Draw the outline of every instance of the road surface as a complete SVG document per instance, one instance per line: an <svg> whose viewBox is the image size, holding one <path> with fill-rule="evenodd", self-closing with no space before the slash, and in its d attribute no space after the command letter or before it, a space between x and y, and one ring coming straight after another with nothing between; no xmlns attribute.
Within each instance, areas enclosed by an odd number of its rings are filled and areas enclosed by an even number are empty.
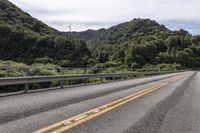
<svg viewBox="0 0 200 133"><path fill-rule="evenodd" d="M162 133L199 133L200 113L200 90L198 90L200 78L200 73L195 74L195 72L184 72L186 73L173 74L128 80L102 84L62 89L43 92L32 93L21 95L0 98L0 132L7 133L14 133L45 132L58 131L73 133L153 133L157 132Z"/></svg>

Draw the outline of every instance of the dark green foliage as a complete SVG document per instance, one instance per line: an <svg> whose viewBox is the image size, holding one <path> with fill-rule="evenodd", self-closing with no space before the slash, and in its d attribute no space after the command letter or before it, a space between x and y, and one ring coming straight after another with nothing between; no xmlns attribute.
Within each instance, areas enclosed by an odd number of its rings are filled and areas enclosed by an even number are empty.
<svg viewBox="0 0 200 133"><path fill-rule="evenodd" d="M177 64L177 69L184 68L200 68L200 36L193 36L186 31L182 29L178 31L171 31L164 26L159 24L156 22L149 19L134 19L131 21L114 26L108 29L92 30L88 30L84 32L76 32L68 33L60 32L50 27L27 14L13 4L5 0L0 0L0 60L13 60L19 62L24 62L27 64L38 63L49 64L47 63L58 64L63 67L76 67L97 66L101 63L102 67L117 65L116 67L137 69L152 65L157 67L160 64L164 64L165 68L176 68L169 65ZM75 38L83 40L81 41Z"/></svg>
<svg viewBox="0 0 200 133"><path fill-rule="evenodd" d="M144 71L168 71L172 70L170 71L177 70L181 69L181 66L179 64L173 63L175 64L160 64L156 65L146 64L143 68L139 69L137 69L135 70L141 72Z"/></svg>
<svg viewBox="0 0 200 133"><path fill-rule="evenodd" d="M174 70L186 68L191 68L200 69L200 36L193 36L186 31L182 29L178 31L171 31L158 23L149 19L135 19L131 21L114 26L108 29L92 30L88 30L84 32L76 32L68 33L60 32L50 27L27 14L13 4L6 0L0 0L0 77L8 77L42 75L56 75L61 73L61 67L89 67L93 68L86 73L109 73L135 71L143 71ZM43 88L44 87L58 86L59 82L39 84L35 84L31 86L31 89ZM86 72L85 69L76 70L65 70L63 74L82 74ZM20 90L23 86L8 87L0 88L0 91ZM83 83L84 79L77 81L70 81L70 84L77 83ZM99 79L92 79L92 82L101 80ZM12 61L1 61L3 60L14 60Z"/></svg>
<svg viewBox="0 0 200 133"><path fill-rule="evenodd" d="M82 40L87 41L96 39L97 37L106 31L105 29L102 29L98 30L94 31L96 30L89 30L82 32L70 32L69 34L72 36L74 36L81 39Z"/></svg>
<svg viewBox="0 0 200 133"><path fill-rule="evenodd" d="M62 33L55 30L51 28L45 24L33 18L29 15L21 10L11 3L6 0L0 0L0 58L2 60L12 60L20 62L25 62L29 64L34 62L45 63L55 63L59 62L63 60L69 60L72 67L73 66L84 66L85 62L84 58L90 56L90 52L87 47L85 42L79 40L65 35Z"/></svg>
<svg viewBox="0 0 200 133"><path fill-rule="evenodd" d="M6 24L18 26L19 28L23 28L22 27L27 30L35 32L42 34L58 33L60 33L59 32L52 28L51 28L45 24L32 17L28 14L24 12L13 4L6 0L0 0L0 20L3 20Z"/></svg>
<svg viewBox="0 0 200 133"><path fill-rule="evenodd" d="M148 19L134 19L134 20L114 26L106 30L105 29L101 29L97 31L92 30L79 33L68 33L81 38L85 40L86 41L88 41L89 45L97 45L97 46L101 44L118 44L126 42L140 42L143 37L146 36L157 34L162 31L168 31L162 24L162 26L155 22ZM82 36L87 35L87 39ZM88 32L90 32L90 37L89 39ZM150 39L152 38L148 38L146 39Z"/></svg>
<svg viewBox="0 0 200 133"><path fill-rule="evenodd" d="M60 66L48 63L45 64L37 63L31 65L27 65L23 63L19 63L12 61L4 61L0 60L0 77L17 77L24 76L43 75L58 75L61 68Z"/></svg>
<svg viewBox="0 0 200 133"><path fill-rule="evenodd" d="M200 36L193 36L186 31L182 29L178 31L171 31L166 28L162 25L160 25L154 21L147 19L134 19L134 20L114 26L106 30L94 31L89 31L78 33L72 33L72 35L79 37L83 39L88 42L88 45L93 52L92 55L93 59L100 63L113 62L117 62L132 68L138 68L145 67L147 63L153 65L164 64L172 64L176 63L181 65L177 69L181 67L184 68L200 68L200 53L199 49L200 45ZM170 68L169 66L165 68Z"/></svg>

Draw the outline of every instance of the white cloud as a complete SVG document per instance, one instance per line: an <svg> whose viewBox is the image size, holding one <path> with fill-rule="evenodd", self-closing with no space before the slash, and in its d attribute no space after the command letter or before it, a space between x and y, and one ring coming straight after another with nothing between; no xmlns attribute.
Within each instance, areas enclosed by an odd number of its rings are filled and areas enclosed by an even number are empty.
<svg viewBox="0 0 200 133"><path fill-rule="evenodd" d="M73 30L85 30L89 28L97 29L102 27L106 28L110 26L121 22L128 21L134 18L149 18L166 24L170 21L178 20L179 21L188 21L193 22L194 20L200 22L200 0L56 0L58 1L52 0L9 0L35 17L56 28L60 30L67 30L66 25L72 22L73 26ZM175 23L176 25L179 23ZM179 26L176 27L180 28Z"/></svg>

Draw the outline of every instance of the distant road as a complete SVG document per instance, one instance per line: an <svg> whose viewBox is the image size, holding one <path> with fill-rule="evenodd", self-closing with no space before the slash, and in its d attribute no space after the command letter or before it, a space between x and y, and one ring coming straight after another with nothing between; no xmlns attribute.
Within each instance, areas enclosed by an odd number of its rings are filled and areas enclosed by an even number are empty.
<svg viewBox="0 0 200 133"><path fill-rule="evenodd" d="M199 73L193 76L195 72L185 72L177 74L170 74L145 78L108 83L78 87L42 92L32 93L1 98L0 99L0 131L4 131L6 133L26 133L35 131L39 133L39 131L45 132L58 131L76 133L118 133L127 132L144 133L148 132L153 133L157 131L162 133L173 132L179 132L179 128L184 129L181 121L185 119L192 121L186 128L191 129L192 133L198 133L194 131L200 131L197 126L200 119L193 119L193 114L198 117L200 117L200 110L198 102L199 101L198 97L200 93L198 90L199 85L198 80L200 81L200 75ZM187 110L185 114L189 117L185 118L180 116L174 115L178 109L181 111L181 109ZM195 104L190 106L191 109L187 109L187 105L189 97L194 97L191 102ZM172 126L169 123L175 119L180 119L177 123ZM186 97L184 92L188 92L191 96ZM181 130L180 133L181 133L187 130ZM170 125L171 129L168 128Z"/></svg>

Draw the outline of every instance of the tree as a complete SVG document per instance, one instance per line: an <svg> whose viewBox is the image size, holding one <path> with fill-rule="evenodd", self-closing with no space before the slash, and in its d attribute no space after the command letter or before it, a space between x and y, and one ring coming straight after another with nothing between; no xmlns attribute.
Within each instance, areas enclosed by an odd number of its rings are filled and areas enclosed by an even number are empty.
<svg viewBox="0 0 200 133"><path fill-rule="evenodd" d="M165 52L167 49L166 43L165 43L163 39L157 39L153 42L157 48L157 51L161 52Z"/></svg>
<svg viewBox="0 0 200 133"><path fill-rule="evenodd" d="M184 68L191 67L192 62L192 58L190 57L189 53L183 51L179 51L177 54L177 60Z"/></svg>
<svg viewBox="0 0 200 133"><path fill-rule="evenodd" d="M160 52L158 56L159 64L166 63L167 64L171 64L175 62L175 58L169 54L164 52Z"/></svg>
<svg viewBox="0 0 200 133"><path fill-rule="evenodd" d="M99 51L97 59L99 62L104 63L107 61L108 61L109 53L106 51Z"/></svg>
<svg viewBox="0 0 200 133"><path fill-rule="evenodd" d="M167 45L170 50L172 50L173 46L174 47L176 48L181 46L181 38L178 36L169 36L166 41Z"/></svg>

